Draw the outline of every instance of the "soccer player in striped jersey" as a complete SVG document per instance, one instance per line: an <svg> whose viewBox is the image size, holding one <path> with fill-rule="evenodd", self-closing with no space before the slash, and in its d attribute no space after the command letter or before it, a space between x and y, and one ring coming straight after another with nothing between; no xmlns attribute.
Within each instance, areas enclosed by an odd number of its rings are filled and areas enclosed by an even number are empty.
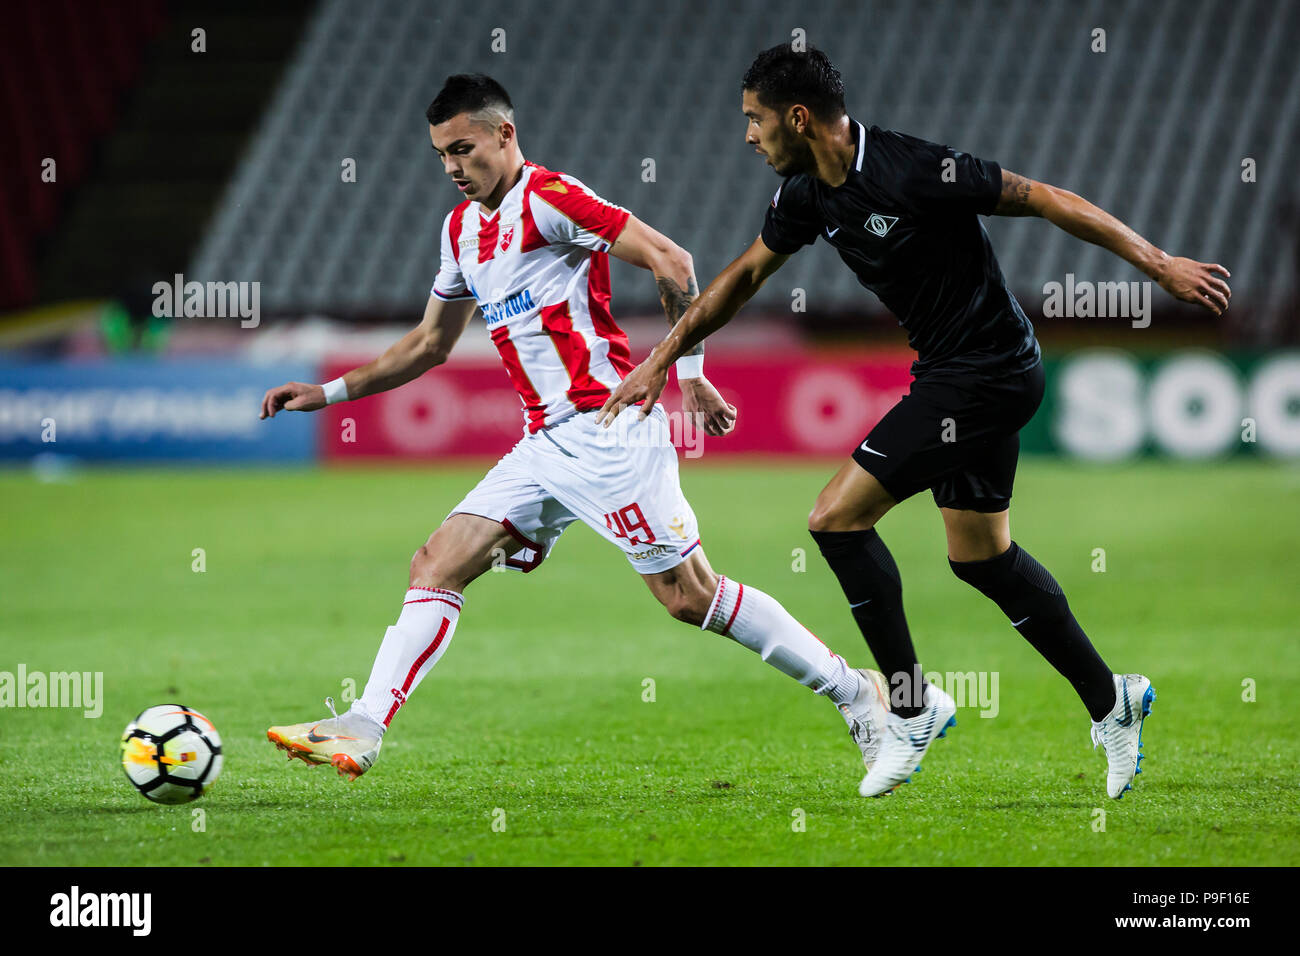
<svg viewBox="0 0 1300 956"><path fill-rule="evenodd" d="M761 52L742 81L746 139L782 177L758 239L715 279L641 366L624 378L600 415L615 415L631 402L651 408L663 387L665 365L723 326L792 254L822 238L899 319L918 355L909 392L869 433L821 493L809 518L810 531L844 591L851 612L891 688L891 707L878 759L859 787L863 796L881 796L905 782L956 711L951 696L924 681L904 615L899 572L875 525L892 507L919 491L931 490L945 525L951 572L990 598L1037 651L1069 681L1092 718L1092 740L1107 752L1107 795L1119 799L1140 771L1141 729L1155 692L1142 674L1113 674L1078 623L1056 579L1010 536L1009 509L1022 426L1030 420L1044 395L1043 369L1033 328L1007 286L978 215L1039 216L1128 260L1176 298L1222 313L1231 295L1223 266L1167 255L1108 213L1066 190L1028 179L965 152L859 122L845 111L843 82L823 52L784 45Z"/></svg>
<svg viewBox="0 0 1300 956"><path fill-rule="evenodd" d="M461 615L466 587L507 554L506 566L527 572L539 566L567 525L579 519L619 548L672 617L729 637L783 673L836 703L869 769L888 708L881 674L850 668L767 594L714 573L700 545L694 512L682 493L666 415L657 404L644 419L632 408L612 437L594 417L632 366L627 338L609 313L608 254L653 272L669 322L677 322L698 291L690 255L627 211L602 200L575 178L523 160L509 97L496 81L478 74L451 76L427 111L431 143L463 199L441 223L441 261L421 324L378 358L326 385L289 383L266 392L260 416L309 410L399 387L444 362L478 308L524 408L524 436L455 508L414 556L401 615L385 634L363 693L345 714L267 730L272 743L309 763L328 763L353 780L373 766L389 723L448 647ZM676 364L685 411L702 419L707 433L721 436L734 426L735 413L702 374L702 348L695 348Z"/></svg>

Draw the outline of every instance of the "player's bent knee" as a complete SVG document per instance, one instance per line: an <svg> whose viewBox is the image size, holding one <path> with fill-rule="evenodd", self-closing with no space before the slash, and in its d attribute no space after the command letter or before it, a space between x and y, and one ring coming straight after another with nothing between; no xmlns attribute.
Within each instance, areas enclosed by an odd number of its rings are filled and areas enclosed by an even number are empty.
<svg viewBox="0 0 1300 956"><path fill-rule="evenodd" d="M702 605L699 601L689 598L681 598L670 601L666 606L672 617L682 622L698 627L703 623L708 608L707 604Z"/></svg>
<svg viewBox="0 0 1300 956"><path fill-rule="evenodd" d="M810 513L808 520L808 527L810 531L826 531L833 530L833 510L825 506L819 500Z"/></svg>
<svg viewBox="0 0 1300 956"><path fill-rule="evenodd" d="M427 545L422 545L414 554L410 563L409 576L409 583L413 586L418 583L422 583L435 573L435 560L433 554Z"/></svg>
<svg viewBox="0 0 1300 956"><path fill-rule="evenodd" d="M707 594L700 590L678 586L662 598L665 609L673 618L697 627L703 623L712 600L712 594Z"/></svg>
<svg viewBox="0 0 1300 956"><path fill-rule="evenodd" d="M447 559L427 544L417 550L410 563L409 585L413 587L430 587L461 591L467 583L455 568L449 567Z"/></svg>
<svg viewBox="0 0 1300 956"><path fill-rule="evenodd" d="M833 500L824 501L819 498L809 516L808 527L810 531L826 532L870 530L881 516L872 511L862 512L857 509L846 508L840 502Z"/></svg>

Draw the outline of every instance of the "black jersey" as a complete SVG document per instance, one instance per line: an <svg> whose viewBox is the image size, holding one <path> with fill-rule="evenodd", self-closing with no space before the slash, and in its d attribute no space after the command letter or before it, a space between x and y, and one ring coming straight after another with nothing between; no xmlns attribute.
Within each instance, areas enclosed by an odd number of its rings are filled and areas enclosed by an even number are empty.
<svg viewBox="0 0 1300 956"><path fill-rule="evenodd" d="M806 173L786 178L768 209L761 237L771 251L789 255L820 237L832 245L858 278L899 319L918 355L913 374L942 369L1025 371L1039 363L1040 353L1032 326L1006 284L979 215L992 214L1001 193L1001 166L924 140L850 120L856 150L844 184L835 188Z"/></svg>

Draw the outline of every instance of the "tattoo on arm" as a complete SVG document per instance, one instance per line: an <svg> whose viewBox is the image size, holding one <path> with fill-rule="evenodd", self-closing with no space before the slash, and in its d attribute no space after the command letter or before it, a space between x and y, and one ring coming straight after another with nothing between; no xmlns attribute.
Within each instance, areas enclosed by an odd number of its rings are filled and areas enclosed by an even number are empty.
<svg viewBox="0 0 1300 956"><path fill-rule="evenodd" d="M677 282L670 278L657 275L656 280L661 301L670 326L675 326L692 302L698 295L698 289L694 276L689 278L687 287L684 291ZM704 355L704 346L702 342L687 351L687 355Z"/></svg>
<svg viewBox="0 0 1300 956"><path fill-rule="evenodd" d="M1033 183L1027 178L1004 169L1002 173L1002 190L993 214L1005 216L1025 216L1034 214L1029 205L1029 199Z"/></svg>

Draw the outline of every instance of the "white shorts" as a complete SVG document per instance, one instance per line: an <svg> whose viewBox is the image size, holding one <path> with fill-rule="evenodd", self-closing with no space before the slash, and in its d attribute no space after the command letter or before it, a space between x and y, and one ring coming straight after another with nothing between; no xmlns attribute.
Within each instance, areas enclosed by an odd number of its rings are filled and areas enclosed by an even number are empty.
<svg viewBox="0 0 1300 956"><path fill-rule="evenodd" d="M637 572L650 575L677 566L699 543L697 520L680 488L677 455L671 441L667 418L661 406L643 421L635 421L640 408L629 406L608 430L596 424L594 412L578 413L546 429L525 436L484 477L452 512L476 515L500 522L521 546L505 564L527 573L544 560L564 528L579 519L621 549Z"/></svg>

